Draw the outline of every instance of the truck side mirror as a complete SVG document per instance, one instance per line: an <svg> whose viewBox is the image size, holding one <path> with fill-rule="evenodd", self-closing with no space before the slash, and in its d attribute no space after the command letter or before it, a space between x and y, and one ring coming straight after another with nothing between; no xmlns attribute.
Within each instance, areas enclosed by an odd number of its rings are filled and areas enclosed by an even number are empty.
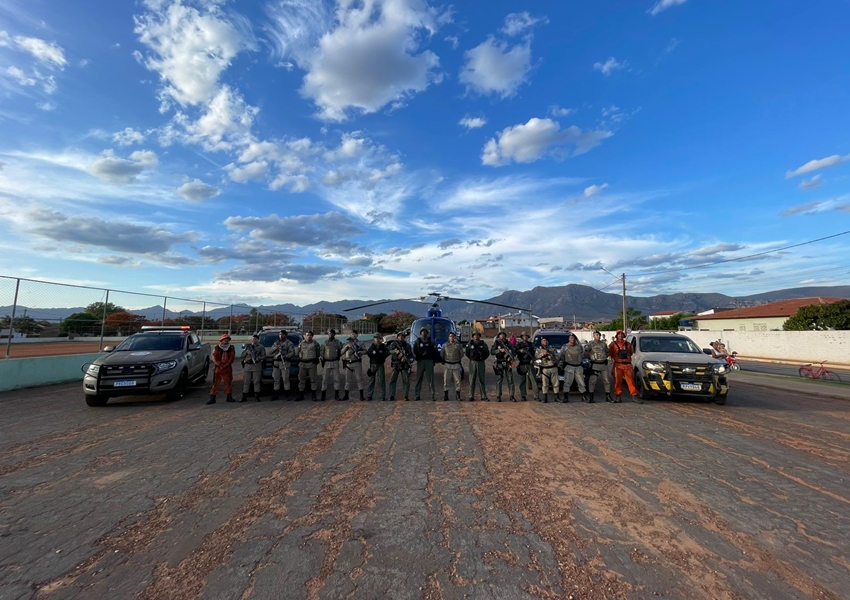
<svg viewBox="0 0 850 600"><path fill-rule="evenodd" d="M114 351L115 347L110 345L108 345L103 347L102 351L108 353Z"/></svg>

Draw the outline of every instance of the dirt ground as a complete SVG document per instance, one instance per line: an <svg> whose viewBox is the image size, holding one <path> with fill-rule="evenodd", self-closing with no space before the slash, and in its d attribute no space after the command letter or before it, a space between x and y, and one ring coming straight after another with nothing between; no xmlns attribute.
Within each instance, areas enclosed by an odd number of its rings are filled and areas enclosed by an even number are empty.
<svg viewBox="0 0 850 600"><path fill-rule="evenodd" d="M431 401L427 392L421 402L267 402L205 404L209 387L197 385L183 401L127 397L98 408L85 407L80 383L0 393L0 598L425 598L559 598L850 599L850 484L850 405L845 401L747 385L734 386L727 406L662 399L644 404L581 403L574 394L569 404ZM492 372L487 372L490 397L496 396Z"/></svg>

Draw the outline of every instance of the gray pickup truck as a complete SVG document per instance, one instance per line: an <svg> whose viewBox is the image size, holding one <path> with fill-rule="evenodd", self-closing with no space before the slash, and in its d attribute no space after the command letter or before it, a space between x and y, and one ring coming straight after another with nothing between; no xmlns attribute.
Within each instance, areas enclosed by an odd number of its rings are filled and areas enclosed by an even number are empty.
<svg viewBox="0 0 850 600"><path fill-rule="evenodd" d="M108 346L103 349L107 354L84 366L83 387L87 406L103 406L113 396L166 393L169 399L179 399L183 397L189 381L205 381L209 372L211 359L210 344L201 341L195 332L185 327L147 327L142 327L142 332L130 336L115 348Z"/></svg>

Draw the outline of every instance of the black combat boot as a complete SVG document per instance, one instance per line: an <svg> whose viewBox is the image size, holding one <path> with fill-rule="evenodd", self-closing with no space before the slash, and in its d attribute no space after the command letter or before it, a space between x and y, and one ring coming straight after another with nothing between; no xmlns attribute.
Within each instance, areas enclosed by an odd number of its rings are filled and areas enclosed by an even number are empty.
<svg viewBox="0 0 850 600"><path fill-rule="evenodd" d="M617 394L614 400L614 403L621 403L621 397L618 393L618 396Z"/></svg>
<svg viewBox="0 0 850 600"><path fill-rule="evenodd" d="M326 399L326 390L322 390L321 395L321 401L325 401Z"/></svg>
<svg viewBox="0 0 850 600"><path fill-rule="evenodd" d="M501 396L497 396L497 402L501 402L502 401L502 397Z"/></svg>
<svg viewBox="0 0 850 600"><path fill-rule="evenodd" d="M527 401L527 397L525 396L521 396L521 399L520 399L522 402L526 402Z"/></svg>
<svg viewBox="0 0 850 600"><path fill-rule="evenodd" d="M608 402L612 402L613 404L613 399L608 391L605 394L605 401Z"/></svg>
<svg viewBox="0 0 850 600"><path fill-rule="evenodd" d="M260 402L260 395L257 391L257 393L255 393L255 398L256 402Z"/></svg>
<svg viewBox="0 0 850 600"><path fill-rule="evenodd" d="M349 399L349 392L346 388L343 398L340 400L344 401L348 401Z"/></svg>
<svg viewBox="0 0 850 600"><path fill-rule="evenodd" d="M595 403L594 396L594 395L595 394L591 393L589 394L588 395L588 403Z"/></svg>
<svg viewBox="0 0 850 600"><path fill-rule="evenodd" d="M457 390L456 391L456 399L458 402L462 401L462 394L460 389L459 389Z"/></svg>
<svg viewBox="0 0 850 600"><path fill-rule="evenodd" d="M513 402L517 402L516 398L512 395L510 397L510 401Z"/></svg>
<svg viewBox="0 0 850 600"><path fill-rule="evenodd" d="M362 390L359 391L360 401L364 401L365 400L364 395L364 391Z"/></svg>
<svg viewBox="0 0 850 600"><path fill-rule="evenodd" d="M317 394L316 390L311 388L311 398L313 402L314 402L318 401ZM324 398L321 399L324 400Z"/></svg>
<svg viewBox="0 0 850 600"><path fill-rule="evenodd" d="M338 401L340 400L339 395L338 389L337 391L335 388L334 393L334 400Z"/></svg>
<svg viewBox="0 0 850 600"><path fill-rule="evenodd" d="M407 396L405 396L404 399L405 401L409 401L409 397Z"/></svg>
<svg viewBox="0 0 850 600"><path fill-rule="evenodd" d="M414 398L414 401L419 401L422 399L418 396Z"/></svg>
<svg viewBox="0 0 850 600"><path fill-rule="evenodd" d="M450 400L449 399L449 394L448 390L445 390L444 392L444 396L443 400L446 401Z"/></svg>
<svg viewBox="0 0 850 600"><path fill-rule="evenodd" d="M280 390L273 390L272 394L270 398L270 401L276 401L279 399L278 392Z"/></svg>
<svg viewBox="0 0 850 600"><path fill-rule="evenodd" d="M395 397L394 396L390 396L389 399L390 402L395 401Z"/></svg>
<svg viewBox="0 0 850 600"><path fill-rule="evenodd" d="M227 394L226 398L226 402L235 402L237 401L233 398L232 394Z"/></svg>
<svg viewBox="0 0 850 600"><path fill-rule="evenodd" d="M582 391L581 396L581 401L584 402L588 402L588 398L586 393Z"/></svg>
<svg viewBox="0 0 850 600"><path fill-rule="evenodd" d="M303 401L304 399L304 390L300 389L299 388L298 394L295 400L296 401Z"/></svg>
<svg viewBox="0 0 850 600"><path fill-rule="evenodd" d="M208 405L215 404L216 402L216 395L212 394L210 394L209 400L205 403Z"/></svg>
<svg viewBox="0 0 850 600"><path fill-rule="evenodd" d="M639 404L643 404L644 403L642 399L638 396L637 395L633 395L632 397L632 401Z"/></svg>
<svg viewBox="0 0 850 600"><path fill-rule="evenodd" d="M243 403L247 401L248 395L244 393L243 394L240 400L238 400L239 403Z"/></svg>

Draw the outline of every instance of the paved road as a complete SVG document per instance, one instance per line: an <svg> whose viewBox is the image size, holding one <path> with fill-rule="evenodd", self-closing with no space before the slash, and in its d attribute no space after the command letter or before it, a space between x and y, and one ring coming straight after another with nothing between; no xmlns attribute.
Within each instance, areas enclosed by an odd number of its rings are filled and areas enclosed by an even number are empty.
<svg viewBox="0 0 850 600"><path fill-rule="evenodd" d="M750 372L799 377L799 369L804 363L778 363L740 360L741 372ZM850 370L840 367L836 367L827 362L823 367L838 375L842 383L846 384L850 384ZM819 369L819 364L814 364L815 369Z"/></svg>
<svg viewBox="0 0 850 600"><path fill-rule="evenodd" d="M741 374L726 405L656 400L645 405L421 402L289 402L204 405L207 390L196 387L184 401L120 401L98 409L84 406L79 383L0 393L0 598L140 598L144 599L379 598L583 598L850 599L850 401L753 384L772 378Z"/></svg>

